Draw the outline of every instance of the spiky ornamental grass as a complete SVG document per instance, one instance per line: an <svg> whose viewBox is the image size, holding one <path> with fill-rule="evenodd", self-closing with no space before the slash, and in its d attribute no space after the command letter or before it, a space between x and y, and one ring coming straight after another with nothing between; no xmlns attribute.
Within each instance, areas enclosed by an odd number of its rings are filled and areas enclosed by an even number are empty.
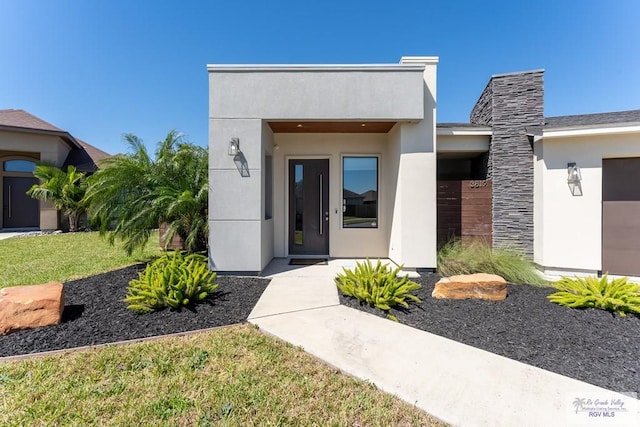
<svg viewBox="0 0 640 427"><path fill-rule="evenodd" d="M537 272L534 265L519 252L507 249L492 248L488 242L477 240L466 242L457 239L447 243L438 251L437 260L437 271L442 276L449 276L479 273L495 274L504 278L507 282L517 284L526 284L538 286L546 286L546 281Z"/></svg>
<svg viewBox="0 0 640 427"><path fill-rule="evenodd" d="M396 317L389 313L390 308L397 305L408 308L407 300L421 304L421 300L410 292L421 288L421 285L409 280L408 275L398 277L403 266L391 269L378 260L374 267L368 258L364 263L357 262L354 270L343 268L343 274L339 273L335 280L337 286L343 294L356 298L361 301L384 311L390 319L397 321Z"/></svg>
<svg viewBox="0 0 640 427"><path fill-rule="evenodd" d="M202 301L217 290L218 285L214 283L217 274L209 270L204 256L197 254L192 254L184 256L178 251L171 254L166 254L149 264L143 273L139 273L139 279L132 280L128 287L128 294L124 301L128 304L128 308L139 313L146 313L168 307L175 309Z"/></svg>
<svg viewBox="0 0 640 427"><path fill-rule="evenodd" d="M551 301L557 304L573 308L595 308L610 311L618 314L623 317L628 313L640 314L640 285L628 281L627 277L617 278L610 281L606 274L601 278L594 277L578 278L563 277L553 285L558 291L546 297Z"/></svg>

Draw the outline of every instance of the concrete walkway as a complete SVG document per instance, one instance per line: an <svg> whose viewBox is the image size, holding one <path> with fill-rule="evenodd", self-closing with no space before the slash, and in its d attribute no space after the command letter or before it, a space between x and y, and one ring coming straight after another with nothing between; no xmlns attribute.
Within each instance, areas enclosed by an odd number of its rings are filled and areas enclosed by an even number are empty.
<svg viewBox="0 0 640 427"><path fill-rule="evenodd" d="M24 232L0 232L0 240L2 240L18 236L25 234Z"/></svg>
<svg viewBox="0 0 640 427"><path fill-rule="evenodd" d="M343 266L355 267L355 260L331 260L327 265L289 266L287 259L275 259L262 274L273 279L249 317L249 321L265 332L303 348L309 353L346 373L368 381L450 424L466 426L523 426L614 425L601 418L597 424L588 424L587 413L577 414L573 402L578 398L605 400L617 397L625 400L627 405L638 405L638 401L598 387L531 366L438 336L340 305L333 279ZM632 408L631 425L640 425L637 409ZM616 421L622 421L619 413Z"/></svg>
<svg viewBox="0 0 640 427"><path fill-rule="evenodd" d="M35 227L29 227L27 228L16 228L4 229L0 229L0 240L8 239L13 237L25 235L39 231L39 229Z"/></svg>

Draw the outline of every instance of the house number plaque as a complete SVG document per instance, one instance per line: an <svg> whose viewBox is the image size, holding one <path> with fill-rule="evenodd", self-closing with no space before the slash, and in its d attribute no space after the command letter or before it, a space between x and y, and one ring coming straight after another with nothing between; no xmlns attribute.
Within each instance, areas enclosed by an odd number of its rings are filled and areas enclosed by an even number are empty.
<svg viewBox="0 0 640 427"><path fill-rule="evenodd" d="M479 188L486 187L487 185L487 181L485 180L472 180L470 181L469 182L469 187L472 188Z"/></svg>

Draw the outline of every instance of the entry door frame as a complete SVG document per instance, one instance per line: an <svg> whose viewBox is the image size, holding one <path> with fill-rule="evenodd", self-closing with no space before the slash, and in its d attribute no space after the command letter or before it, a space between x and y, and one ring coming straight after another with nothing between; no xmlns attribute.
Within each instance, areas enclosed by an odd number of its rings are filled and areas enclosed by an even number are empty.
<svg viewBox="0 0 640 427"><path fill-rule="evenodd" d="M284 226L285 234L284 238L285 254L286 257L305 257L309 258L316 257L325 257L330 255L330 221L325 221L324 229L327 234L327 248L326 253L292 253L290 246L291 238L290 240L291 201L290 186L291 188L290 164L292 160L327 160L327 176L328 184L326 190L328 196L327 205L324 210L330 214L326 218L330 218L331 208L330 210L332 194L331 189L332 181L331 177L332 167L332 156L327 154L321 155L289 155L285 156L285 198L284 202L285 222Z"/></svg>

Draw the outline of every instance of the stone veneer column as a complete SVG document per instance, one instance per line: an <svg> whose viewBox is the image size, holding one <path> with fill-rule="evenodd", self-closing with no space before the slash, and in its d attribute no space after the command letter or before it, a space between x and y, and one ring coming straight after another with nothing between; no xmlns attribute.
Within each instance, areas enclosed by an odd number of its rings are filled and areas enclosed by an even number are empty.
<svg viewBox="0 0 640 427"><path fill-rule="evenodd" d="M470 119L472 123L491 126L493 131L488 160L488 178L492 179L493 192L492 197L493 232L493 247L505 246L522 250L528 257L533 257L533 239L534 235L533 218L533 188L534 184L533 167L533 151L526 133L526 127L544 125L544 106L543 69L525 72L496 75L492 77L472 111Z"/></svg>

